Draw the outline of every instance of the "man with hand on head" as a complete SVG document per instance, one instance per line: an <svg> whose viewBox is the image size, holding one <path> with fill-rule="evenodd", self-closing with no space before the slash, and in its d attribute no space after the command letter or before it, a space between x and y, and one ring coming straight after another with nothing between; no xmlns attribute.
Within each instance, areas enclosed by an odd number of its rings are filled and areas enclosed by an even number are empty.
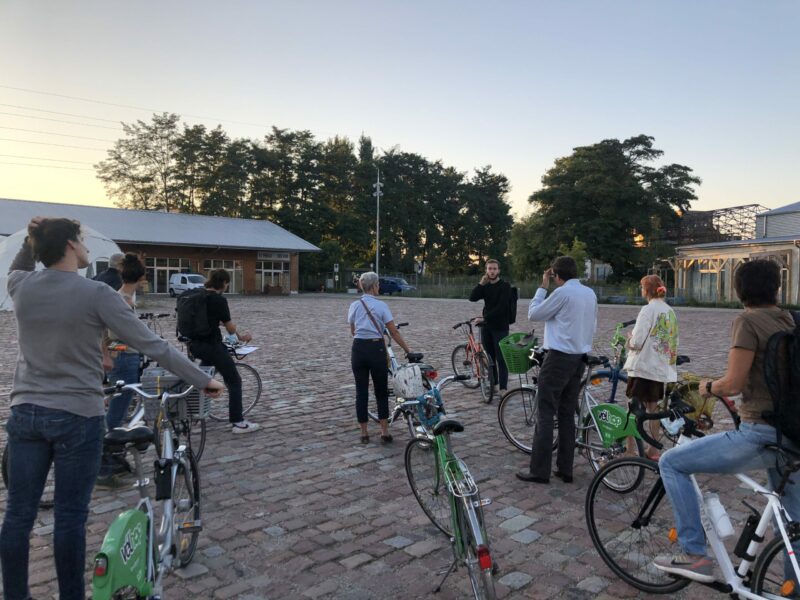
<svg viewBox="0 0 800 600"><path fill-rule="evenodd" d="M499 383L500 393L504 394L507 388L508 370L499 348L499 342L509 334L509 308L511 300L511 285L500 277L500 266L498 261L490 258L486 263L486 272L470 294L469 301L474 302L484 299L483 317L474 321L483 325L481 337L482 344L493 363L493 373L492 382L496 387Z"/></svg>
<svg viewBox="0 0 800 600"><path fill-rule="evenodd" d="M517 473L517 478L524 481L545 484L549 483L552 461L554 418L558 418L558 448L555 475L567 483L572 483L575 442L575 414L578 404L580 385L584 372L586 354L591 351L597 318L597 300L594 291L579 282L576 261L570 256L560 256L543 275L542 283L530 303L528 317L530 321L545 321L543 348L548 350L539 373L536 401L538 411L529 469ZM548 298L546 294L552 280L557 287Z"/></svg>

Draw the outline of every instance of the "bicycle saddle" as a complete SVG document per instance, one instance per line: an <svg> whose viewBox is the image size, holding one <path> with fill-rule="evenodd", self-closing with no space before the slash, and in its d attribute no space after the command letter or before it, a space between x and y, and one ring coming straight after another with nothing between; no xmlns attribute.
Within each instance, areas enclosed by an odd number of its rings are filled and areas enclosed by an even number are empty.
<svg viewBox="0 0 800 600"><path fill-rule="evenodd" d="M602 355L598 356L587 355L586 359L586 363L590 366L596 366L606 364L609 360L607 357Z"/></svg>
<svg viewBox="0 0 800 600"><path fill-rule="evenodd" d="M441 421L434 427L433 432L434 435L440 435L446 433L459 433L464 431L464 427L457 421L453 419L446 419Z"/></svg>
<svg viewBox="0 0 800 600"><path fill-rule="evenodd" d="M676 366L679 366L686 363L690 363L691 361L689 356L683 355L678 355L676 359Z"/></svg>
<svg viewBox="0 0 800 600"><path fill-rule="evenodd" d="M411 352L406 355L409 362L410 363L420 363L424 356L424 354L423 353L415 352Z"/></svg>
<svg viewBox="0 0 800 600"><path fill-rule="evenodd" d="M124 446L130 444L136 445L138 450L142 444L146 448L149 443L153 441L153 430L146 426L141 425L127 429L123 427L115 428L105 434L104 439L105 443L112 446Z"/></svg>

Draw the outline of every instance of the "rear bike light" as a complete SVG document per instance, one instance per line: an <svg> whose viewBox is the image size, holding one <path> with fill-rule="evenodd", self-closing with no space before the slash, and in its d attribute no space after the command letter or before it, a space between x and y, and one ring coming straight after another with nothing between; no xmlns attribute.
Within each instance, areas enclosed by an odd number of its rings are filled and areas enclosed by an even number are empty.
<svg viewBox="0 0 800 600"><path fill-rule="evenodd" d="M106 556L99 556L95 558L94 573L94 577L102 577L107 574L108 566L108 562Z"/></svg>
<svg viewBox="0 0 800 600"><path fill-rule="evenodd" d="M438 371L432 370L428 371L426 371L423 373L427 379L437 379L438 377Z"/></svg>
<svg viewBox="0 0 800 600"><path fill-rule="evenodd" d="M479 564L481 570L486 570L492 568L492 561L491 556L489 550L487 546L482 545L477 548L477 556Z"/></svg>

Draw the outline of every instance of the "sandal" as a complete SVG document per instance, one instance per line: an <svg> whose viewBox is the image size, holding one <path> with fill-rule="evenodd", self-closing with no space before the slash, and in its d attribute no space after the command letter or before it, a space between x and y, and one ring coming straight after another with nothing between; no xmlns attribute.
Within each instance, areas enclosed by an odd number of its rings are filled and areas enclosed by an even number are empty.
<svg viewBox="0 0 800 600"><path fill-rule="evenodd" d="M369 442L369 435L362 435L360 438L360 442L363 444L368 444Z"/></svg>
<svg viewBox="0 0 800 600"><path fill-rule="evenodd" d="M387 433L388 434L381 434L381 439L383 443L390 443L393 441L393 437L391 434Z"/></svg>

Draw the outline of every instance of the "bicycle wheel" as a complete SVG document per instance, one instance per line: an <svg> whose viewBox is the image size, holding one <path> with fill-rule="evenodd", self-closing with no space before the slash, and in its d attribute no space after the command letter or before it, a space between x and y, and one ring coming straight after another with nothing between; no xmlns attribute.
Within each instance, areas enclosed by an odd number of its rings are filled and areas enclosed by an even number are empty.
<svg viewBox="0 0 800 600"><path fill-rule="evenodd" d="M203 453L206 441L206 434L207 428L205 419L195 419L186 422L187 443L188 447L192 450L195 460L199 463Z"/></svg>
<svg viewBox="0 0 800 600"><path fill-rule="evenodd" d="M262 380L257 370L249 364L242 362L236 362L236 367L242 382L242 400L243 416L246 416L253 408L259 400L262 392ZM219 421L228 421L229 416L228 407L229 400L227 386L220 398L212 401L211 408L209 415L212 419ZM214 379L224 384L221 374L217 371L214 376Z"/></svg>
<svg viewBox="0 0 800 600"><path fill-rule="evenodd" d="M454 348L451 357L452 366L455 374L460 375L468 375L472 378L461 382L464 386L470 389L476 389L480 384L475 375L475 370L473 366L473 360L474 356L466 344L460 344Z"/></svg>
<svg viewBox="0 0 800 600"><path fill-rule="evenodd" d="M492 361L484 351L480 351L477 355L476 360L476 372L472 375L478 379L482 396L486 404L491 403L494 393L494 379L492 373Z"/></svg>
<svg viewBox="0 0 800 600"><path fill-rule="evenodd" d="M176 475L172 488L173 523L165 525L173 527L174 543L176 558L181 567L190 564L196 550L199 536L199 522L201 518L199 473L193 453L189 449L178 463Z"/></svg>
<svg viewBox="0 0 800 600"><path fill-rule="evenodd" d="M610 447L605 447L597 426L591 416L587 415L583 421L581 437L583 446L582 450L589 461L592 470L596 473L611 460L624 456L628 450L628 443L632 444L638 457L644 457L644 445L641 439L630 437L615 441ZM624 494L635 481L630 479L625 469L608 473L603 479L603 483L612 489Z"/></svg>
<svg viewBox="0 0 800 600"><path fill-rule="evenodd" d="M783 538L779 536L772 539L759 554L753 569L753 573L751 581L751 590L757 594L770 597L797 597L800 592L800 588L792 567L787 561L786 547ZM790 541L795 549L800 541L800 533L790 534Z"/></svg>
<svg viewBox="0 0 800 600"><path fill-rule="evenodd" d="M39 508L44 509L51 509L54 505L54 493L55 483L53 466L51 462L44 488L39 503ZM0 469L2 473L2 478L4 486L8 489L9 475L9 466L8 443L3 448L2 461L0 464Z"/></svg>
<svg viewBox="0 0 800 600"><path fill-rule="evenodd" d="M529 455L532 451L532 441L535 433L537 414L537 406L535 401L536 389L536 380L532 385L510 390L502 397L498 405L498 419L502 432L512 445Z"/></svg>
<svg viewBox="0 0 800 600"><path fill-rule="evenodd" d="M486 568L481 568L479 554L484 549L479 546L476 533L471 525L473 516L478 527L480 527L484 545L488 550L488 542L483 524L482 512L467 504L471 502L471 498L465 498L463 506L459 509L463 511L461 520L462 534L466 539L465 548L466 553L465 561L473 593L476 600L494 600L496 596L491 565Z"/></svg>
<svg viewBox="0 0 800 600"><path fill-rule="evenodd" d="M408 443L405 450L405 467L408 480L413 493L426 515L437 528L448 536L452 536L450 497L439 462L434 442L428 439L415 438Z"/></svg>
<svg viewBox="0 0 800 600"><path fill-rule="evenodd" d="M679 551L671 507L659 475L657 463L641 458L621 458L607 464L594 476L586 495L585 516L592 541L604 562L617 576L630 585L645 592L662 594L675 592L691 582L687 579L674 577L655 568L652 563L657 556L664 554L674 554ZM619 492L603 481L607 476L615 480L626 480L631 482L624 493Z"/></svg>

